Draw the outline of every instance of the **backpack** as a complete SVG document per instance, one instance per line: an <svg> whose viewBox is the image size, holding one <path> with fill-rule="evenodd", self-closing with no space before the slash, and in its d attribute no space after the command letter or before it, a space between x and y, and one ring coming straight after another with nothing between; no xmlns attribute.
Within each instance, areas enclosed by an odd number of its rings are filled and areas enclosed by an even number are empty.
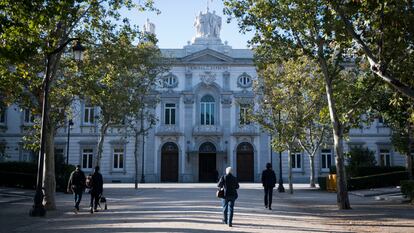
<svg viewBox="0 0 414 233"><path fill-rule="evenodd" d="M90 176L89 174L86 178L86 188L87 188L91 189L93 185L93 182L91 174Z"/></svg>

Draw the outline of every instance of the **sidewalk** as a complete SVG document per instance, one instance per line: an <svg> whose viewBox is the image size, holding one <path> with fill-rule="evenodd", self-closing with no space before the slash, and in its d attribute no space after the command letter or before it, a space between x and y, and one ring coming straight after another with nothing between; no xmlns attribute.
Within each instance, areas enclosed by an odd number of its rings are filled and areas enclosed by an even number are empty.
<svg viewBox="0 0 414 233"><path fill-rule="evenodd" d="M72 195L57 194L58 211L49 211L46 217L42 218L28 217L28 211L32 203L29 198L20 202L0 203L0 232L80 232L94 233L109 232L221 232L295 232L414 232L414 206L407 204L398 204L386 201L377 201L372 197L363 197L350 195L352 210L338 210L336 204L336 195L309 188L305 185L294 185L294 194L274 192L274 202L272 211L263 208L262 189L259 184L242 184L239 193L239 198L236 202L233 229L221 224L221 215L220 200L215 197L215 184L139 184L139 190L133 190L133 184L109 184L105 186L105 195L108 201L108 210L92 214L88 214L89 195L85 195L81 204L81 212L77 214L72 213Z"/></svg>

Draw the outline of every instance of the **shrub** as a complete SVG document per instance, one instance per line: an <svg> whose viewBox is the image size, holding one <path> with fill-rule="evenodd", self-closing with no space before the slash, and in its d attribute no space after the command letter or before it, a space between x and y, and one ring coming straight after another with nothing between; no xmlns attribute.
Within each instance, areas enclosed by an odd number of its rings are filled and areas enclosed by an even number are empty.
<svg viewBox="0 0 414 233"><path fill-rule="evenodd" d="M37 166L35 163L21 162L6 162L4 163L0 163L0 185L12 187L30 188L34 189L36 185Z"/></svg>
<svg viewBox="0 0 414 233"><path fill-rule="evenodd" d="M318 178L318 183L321 190L327 190L327 182L326 184L327 177L325 176L321 176L319 177Z"/></svg>
<svg viewBox="0 0 414 233"><path fill-rule="evenodd" d="M350 178L348 181L348 189L351 190L366 189L371 188L375 188L400 185L400 181L403 180L408 179L408 172L404 171L396 171L398 172L393 172L381 174L371 175L370 176L356 177Z"/></svg>
<svg viewBox="0 0 414 233"><path fill-rule="evenodd" d="M350 177L358 176L356 175L355 174L357 169L361 167L372 167L376 165L376 160L374 151L372 151L367 148L358 147L354 147L345 155L348 159L348 161L347 172Z"/></svg>
<svg viewBox="0 0 414 233"><path fill-rule="evenodd" d="M369 167L359 167L354 169L353 172L354 173L349 172L348 177L358 177L374 175L379 174L395 172L400 171L406 171L406 168L402 166L385 167L381 166L371 166ZM347 171L348 173L348 168Z"/></svg>
<svg viewBox="0 0 414 233"><path fill-rule="evenodd" d="M403 180L405 181L401 181L401 192L404 196L409 198L412 204L413 203L414 205L414 180Z"/></svg>
<svg viewBox="0 0 414 233"><path fill-rule="evenodd" d="M5 162L0 164L0 185L12 187L17 187L33 189L36 187L37 175L37 164L33 163L21 162ZM70 174L75 168L75 167L71 165L67 165L63 164L55 167L56 189L58 191L65 191L68 181Z"/></svg>
<svg viewBox="0 0 414 233"><path fill-rule="evenodd" d="M64 164L58 169L60 170L56 170L56 191L62 192L66 192L67 186L71 172L75 170L75 166L71 165L68 165Z"/></svg>

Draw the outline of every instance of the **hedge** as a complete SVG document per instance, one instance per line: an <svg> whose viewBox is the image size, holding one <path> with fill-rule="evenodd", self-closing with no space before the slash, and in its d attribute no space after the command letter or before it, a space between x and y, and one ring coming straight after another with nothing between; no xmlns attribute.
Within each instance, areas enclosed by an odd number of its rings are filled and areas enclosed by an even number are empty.
<svg viewBox="0 0 414 233"><path fill-rule="evenodd" d="M405 180L401 181L401 192L404 196L409 198L412 204L414 204L414 180Z"/></svg>
<svg viewBox="0 0 414 233"><path fill-rule="evenodd" d="M33 163L21 162L5 162L0 164L0 185L11 187L19 187L24 188L35 189L36 185L37 173L37 164ZM56 191L60 191L65 192L66 188L70 174L75 168L74 166L70 165L60 165L56 167Z"/></svg>
<svg viewBox="0 0 414 233"><path fill-rule="evenodd" d="M406 171L406 168L402 166L394 166L390 167L382 166L372 166L370 167L364 167L354 168L353 173L353 174L349 171L349 167L346 167L346 173L348 177L358 177L374 175L379 174L394 172L401 171ZM330 166L330 174L336 174L336 166L332 166L331 168Z"/></svg>
<svg viewBox="0 0 414 233"><path fill-rule="evenodd" d="M321 176L319 177L318 178L318 183L321 190L327 190L327 177L325 176Z"/></svg>
<svg viewBox="0 0 414 233"><path fill-rule="evenodd" d="M385 173L381 174L371 175L369 176L355 177L348 179L347 184L348 182L348 190L355 190L362 189L375 188L391 186L396 186L400 185L401 180L405 180L408 179L409 174L405 171L397 171L395 172Z"/></svg>

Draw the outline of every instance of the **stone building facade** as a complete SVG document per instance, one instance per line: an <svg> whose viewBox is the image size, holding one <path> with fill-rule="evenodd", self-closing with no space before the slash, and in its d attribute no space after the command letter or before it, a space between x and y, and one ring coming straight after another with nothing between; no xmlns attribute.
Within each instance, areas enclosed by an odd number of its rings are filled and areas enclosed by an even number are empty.
<svg viewBox="0 0 414 233"><path fill-rule="evenodd" d="M270 151L270 138L268 134L246 119L246 114L254 104L253 82L257 77L252 51L247 49L234 49L220 39L221 18L213 13L206 12L198 14L195 25L197 31L194 39L181 49L161 49L164 56L172 59L173 64L169 73L163 76L157 91L160 101L150 109L155 113L159 120L140 144L139 151L144 151L144 157L140 152L138 174L144 173L146 182L215 182L217 175L224 173L226 166L232 166L235 173L242 182L259 182L261 173L266 163L271 161L278 175L279 155ZM58 130L55 143L55 153L65 158L69 147L69 163L81 165L86 172L91 173L97 150L99 126L95 119L100 110L81 101L77 101L73 106L74 117L68 146L68 126ZM108 182L133 182L135 175L134 148L135 139L121 130L112 127L105 140L101 169L103 175ZM0 146L7 155L7 160L31 161L36 157L32 152L24 149L22 143L25 128L33 125L34 118L27 109L19 109L16 105L3 110L0 116ZM345 150L351 146L366 146L376 152L378 163L382 165L404 165L406 159L394 151L390 143L390 130L384 126L382 122L375 121L371 126L351 130L349 140L345 145ZM309 180L309 158L304 152L292 153L293 176L295 182L305 182ZM330 166L334 164L333 148L321 148L315 160L316 176L326 175ZM287 156L285 151L282 155L283 173L286 181L288 167ZM155 26L147 21L146 30L153 34Z"/></svg>

